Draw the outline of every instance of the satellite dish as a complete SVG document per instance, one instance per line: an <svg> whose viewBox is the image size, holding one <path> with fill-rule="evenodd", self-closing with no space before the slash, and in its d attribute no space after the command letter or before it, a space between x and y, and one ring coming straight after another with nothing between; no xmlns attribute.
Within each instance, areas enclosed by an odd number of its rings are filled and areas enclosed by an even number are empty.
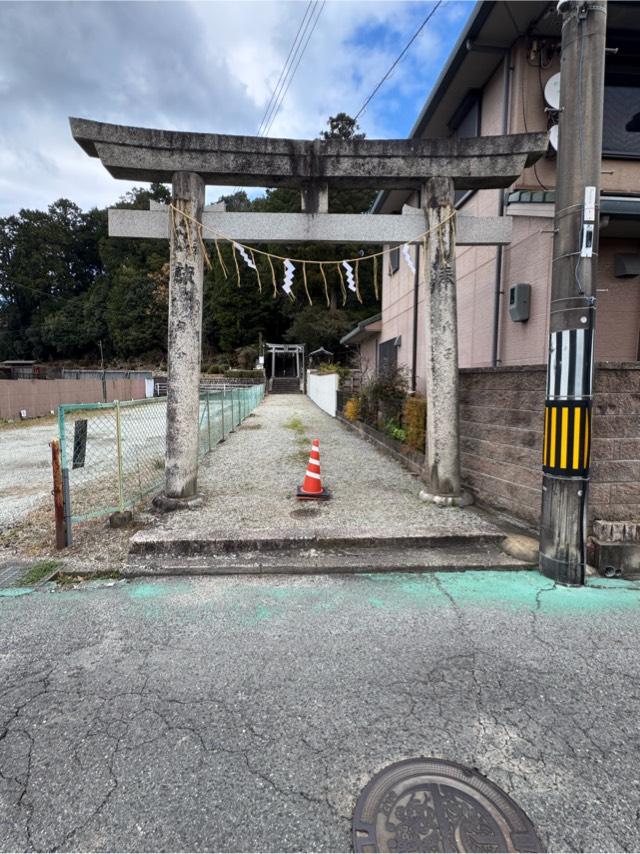
<svg viewBox="0 0 640 854"><path fill-rule="evenodd" d="M549 135L549 142L553 149L557 151L558 149L558 125L554 125L550 128Z"/></svg>
<svg viewBox="0 0 640 854"><path fill-rule="evenodd" d="M560 73L557 73L550 77L545 86L544 91L544 98L548 105L554 110L559 110L560 104Z"/></svg>

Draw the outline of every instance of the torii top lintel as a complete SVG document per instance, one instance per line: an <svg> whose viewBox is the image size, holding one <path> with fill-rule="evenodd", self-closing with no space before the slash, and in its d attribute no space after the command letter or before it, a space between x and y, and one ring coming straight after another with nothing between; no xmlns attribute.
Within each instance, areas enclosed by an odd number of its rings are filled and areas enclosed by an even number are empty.
<svg viewBox="0 0 640 854"><path fill-rule="evenodd" d="M298 140L157 130L102 123L80 118L69 118L73 137L90 156L98 157L112 176L121 179L170 183L175 172L196 172L207 184L237 186L294 187L300 189L317 183L342 188L413 189L432 176L451 177L458 190L506 187L513 183L525 168L543 156L547 149L547 133L536 133L468 138L409 139L395 140Z"/></svg>

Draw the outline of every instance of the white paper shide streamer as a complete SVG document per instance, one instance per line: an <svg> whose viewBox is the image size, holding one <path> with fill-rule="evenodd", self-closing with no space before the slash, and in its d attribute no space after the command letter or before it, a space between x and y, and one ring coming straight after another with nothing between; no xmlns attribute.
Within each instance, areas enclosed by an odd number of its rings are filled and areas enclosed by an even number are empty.
<svg viewBox="0 0 640 854"><path fill-rule="evenodd" d="M284 263L285 277L283 285L283 291L288 295L291 293L295 267L293 263L289 259L285 259Z"/></svg>
<svg viewBox="0 0 640 854"><path fill-rule="evenodd" d="M342 265L346 272L347 278L348 287L350 291L356 292L356 286L353 271L353 266L346 261L342 261Z"/></svg>
<svg viewBox="0 0 640 854"><path fill-rule="evenodd" d="M242 246L234 242L233 247L234 245L235 250L240 254L248 266L252 269L256 270L256 265Z"/></svg>
<svg viewBox="0 0 640 854"><path fill-rule="evenodd" d="M416 270L413 260L411 256L410 251L409 244L405 243L402 250L404 258L409 268L414 275Z"/></svg>

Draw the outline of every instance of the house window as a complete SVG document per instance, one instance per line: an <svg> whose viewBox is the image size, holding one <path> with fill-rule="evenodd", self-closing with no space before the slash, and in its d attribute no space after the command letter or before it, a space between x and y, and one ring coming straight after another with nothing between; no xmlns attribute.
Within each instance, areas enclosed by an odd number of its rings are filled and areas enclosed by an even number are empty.
<svg viewBox="0 0 640 854"><path fill-rule="evenodd" d="M391 276L398 271L400 263L400 248L396 246L389 254L389 272Z"/></svg>
<svg viewBox="0 0 640 854"><path fill-rule="evenodd" d="M640 158L640 76L616 74L608 76L605 82L603 125L603 154L610 157L631 158Z"/></svg>
<svg viewBox="0 0 640 854"><path fill-rule="evenodd" d="M471 89L462 100L450 120L448 126L452 136L460 138L476 137L481 135L481 92L477 89ZM454 196L454 205L468 194L468 190L456 190Z"/></svg>
<svg viewBox="0 0 640 854"><path fill-rule="evenodd" d="M451 118L448 125L452 135L459 138L465 138L481 136L481 95L480 90L474 89L469 91L463 99Z"/></svg>
<svg viewBox="0 0 640 854"><path fill-rule="evenodd" d="M379 373L397 368L397 357L399 338L393 338L379 344L378 351L378 367Z"/></svg>

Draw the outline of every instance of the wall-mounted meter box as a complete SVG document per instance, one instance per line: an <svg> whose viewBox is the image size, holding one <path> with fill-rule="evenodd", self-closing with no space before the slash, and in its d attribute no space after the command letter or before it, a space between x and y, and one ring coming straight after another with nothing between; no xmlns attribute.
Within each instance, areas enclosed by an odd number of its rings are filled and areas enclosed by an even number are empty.
<svg viewBox="0 0 640 854"><path fill-rule="evenodd" d="M531 285L527 283L520 283L511 286L509 290L509 311L512 321L519 322L524 322L529 319L530 311L530 307Z"/></svg>

